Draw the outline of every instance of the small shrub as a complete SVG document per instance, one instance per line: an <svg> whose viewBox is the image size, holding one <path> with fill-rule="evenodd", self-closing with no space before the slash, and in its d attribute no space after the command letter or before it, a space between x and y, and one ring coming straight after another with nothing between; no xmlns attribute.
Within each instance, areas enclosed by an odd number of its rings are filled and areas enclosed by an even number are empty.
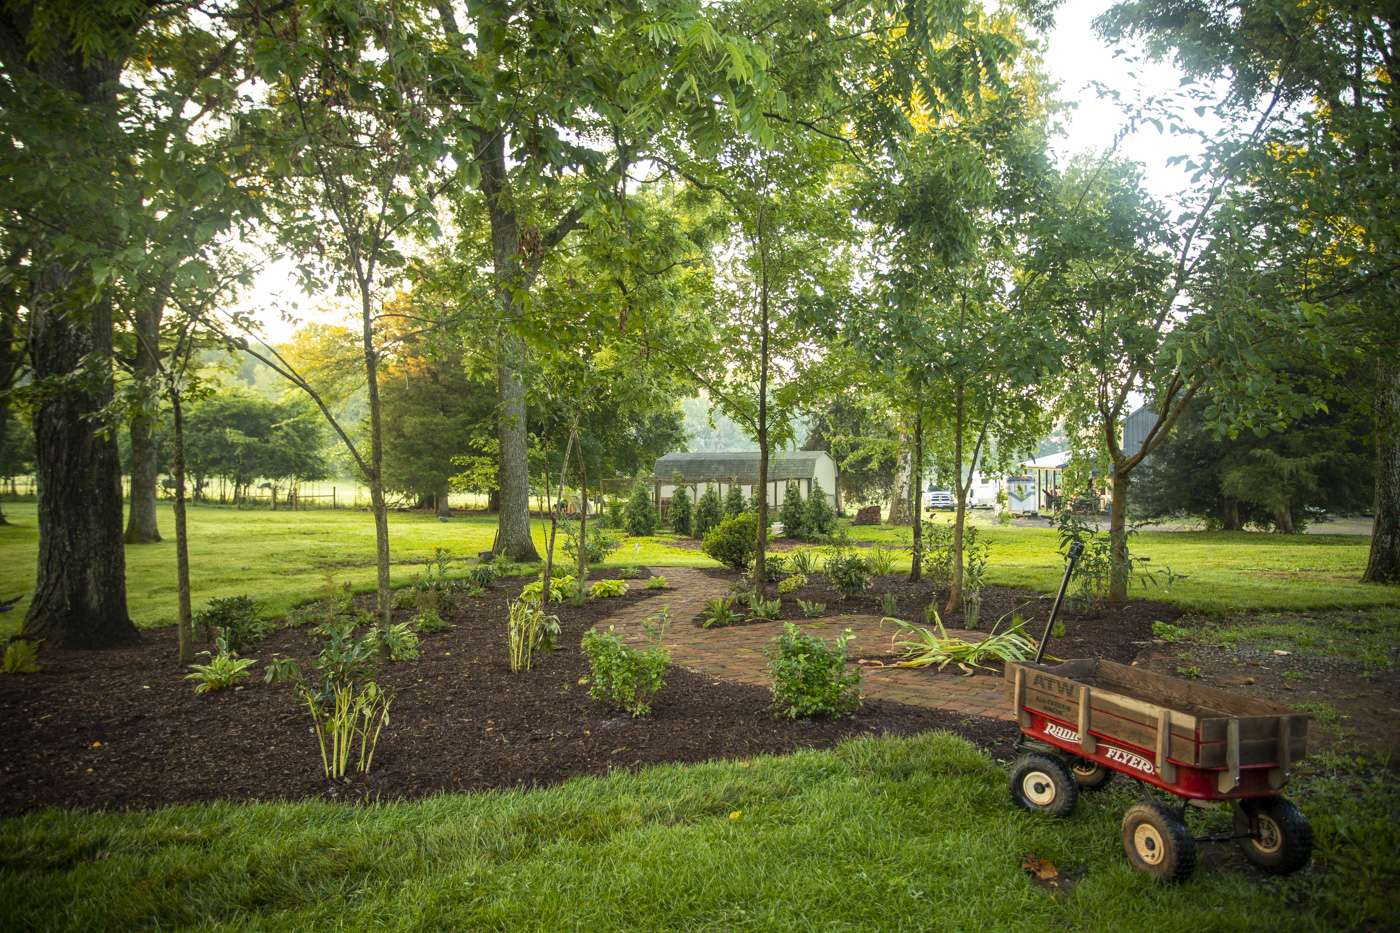
<svg viewBox="0 0 1400 933"><path fill-rule="evenodd" d="M795 573L779 581L777 590L780 595L787 595L803 588L808 584L808 579L806 575L801 573Z"/></svg>
<svg viewBox="0 0 1400 933"><path fill-rule="evenodd" d="M799 598L797 602L801 614L806 618L817 618L823 615L826 610L826 604L820 602L803 600Z"/></svg>
<svg viewBox="0 0 1400 933"><path fill-rule="evenodd" d="M621 531L603 528L599 522L590 522L588 529L587 559L590 565L600 564L611 554L621 547L624 537ZM562 524L565 538L563 548L566 555L577 565L579 548L578 540L580 523L569 521Z"/></svg>
<svg viewBox="0 0 1400 933"><path fill-rule="evenodd" d="M628 591L628 585L626 581L619 579L606 579L596 581L590 586L589 597L594 599L603 598L614 598L624 596Z"/></svg>
<svg viewBox="0 0 1400 933"><path fill-rule="evenodd" d="M434 634L451 629L453 626L442 618L436 610L425 610L417 613L408 624L421 635Z"/></svg>
<svg viewBox="0 0 1400 933"><path fill-rule="evenodd" d="M710 486L700 497L696 504L693 523L693 533L695 537L703 540L709 531L718 526L723 519L723 506L716 487Z"/></svg>
<svg viewBox="0 0 1400 933"><path fill-rule="evenodd" d="M238 657L232 653L222 650L217 653L200 652L211 659L206 664L191 664L191 673L185 675L185 679L196 682L195 691L198 696L231 687L249 677L249 669L257 663L255 659Z"/></svg>
<svg viewBox="0 0 1400 933"><path fill-rule="evenodd" d="M881 611L883 615L889 617L897 615L898 611L898 603L896 595L890 592L887 592L881 595Z"/></svg>
<svg viewBox="0 0 1400 933"><path fill-rule="evenodd" d="M626 503L618 497L611 497L605 501L603 519L609 528L620 529L625 527L625 521Z"/></svg>
<svg viewBox="0 0 1400 933"><path fill-rule="evenodd" d="M641 569L635 566L626 566L617 569L617 577L620 579L635 579L640 577Z"/></svg>
<svg viewBox="0 0 1400 933"><path fill-rule="evenodd" d="M788 553L788 561L790 569L796 574L800 574L804 576L810 576L816 572L816 556L812 550L805 548L799 548Z"/></svg>
<svg viewBox="0 0 1400 933"><path fill-rule="evenodd" d="M757 519L753 512L746 512L724 520L704 535L703 550L709 556L732 569L741 571L748 567L753 558L757 532Z"/></svg>
<svg viewBox="0 0 1400 933"><path fill-rule="evenodd" d="M508 620L509 664L511 672L527 671L532 668L536 652L553 648L560 632L560 625L557 616L545 614L538 605L522 597L508 605Z"/></svg>
<svg viewBox="0 0 1400 933"><path fill-rule="evenodd" d="M3 659L0 663L0 672L8 674L29 674L38 673L41 669L38 659L38 649L42 641L37 641L20 638L15 638L9 642L4 651Z"/></svg>
<svg viewBox="0 0 1400 933"><path fill-rule="evenodd" d="M804 535L809 538L822 538L830 536L835 530L835 514L820 484L814 481L806 504L803 525Z"/></svg>
<svg viewBox="0 0 1400 933"><path fill-rule="evenodd" d="M676 486L668 511L668 516L672 530L675 534L688 537L692 534L693 520L693 510L688 491L684 487Z"/></svg>
<svg viewBox="0 0 1400 933"><path fill-rule="evenodd" d="M700 615L702 627L707 628L726 627L742 620L742 615L733 609L734 601L733 597L723 597L709 600Z"/></svg>
<svg viewBox="0 0 1400 933"><path fill-rule="evenodd" d="M872 575L878 577L889 576L894 573L895 552L886 548L879 547L872 549L867 559Z"/></svg>
<svg viewBox="0 0 1400 933"><path fill-rule="evenodd" d="M924 574L935 590L944 591L951 585L953 569L953 529L951 525L942 522L930 521L924 525L923 562Z"/></svg>
<svg viewBox="0 0 1400 933"><path fill-rule="evenodd" d="M740 486L731 480L724 502L724 517L729 518L734 517L747 510L747 503Z"/></svg>
<svg viewBox="0 0 1400 933"><path fill-rule="evenodd" d="M827 557L824 568L828 581L844 598L848 599L867 589L870 583L868 567L864 559L852 551L842 549L836 551Z"/></svg>
<svg viewBox="0 0 1400 933"><path fill-rule="evenodd" d="M406 587L395 591L393 601L393 608L397 610L407 610L416 608L418 594L412 587Z"/></svg>
<svg viewBox="0 0 1400 933"><path fill-rule="evenodd" d="M624 522L627 534L633 536L647 536L655 534L658 522L657 514L647 486L639 482L634 488L625 510Z"/></svg>
<svg viewBox="0 0 1400 933"><path fill-rule="evenodd" d="M783 526L783 533L785 537L794 538L805 538L805 528L804 523L806 514L798 485L793 482L789 482L784 492L784 498L779 510L779 520Z"/></svg>
<svg viewBox="0 0 1400 933"><path fill-rule="evenodd" d="M750 615L752 619L757 620L772 621L778 619L781 614L781 599L766 600L760 595L756 593L751 595L749 602Z"/></svg>
<svg viewBox="0 0 1400 933"><path fill-rule="evenodd" d="M582 636L582 649L589 662L590 672L584 680L592 697L605 702L636 717L649 714L653 700L662 688L671 662L670 655L659 643L667 621L663 611L647 625L654 644L646 649L639 649L624 643L611 627L605 634L592 628Z"/></svg>
<svg viewBox="0 0 1400 933"><path fill-rule="evenodd" d="M971 630L977 630L980 626L980 614L982 602L981 588L967 590L963 598L964 627Z"/></svg>
<svg viewBox="0 0 1400 933"><path fill-rule="evenodd" d="M1179 642L1185 639L1188 633L1185 628L1169 623L1155 620L1152 624L1152 633L1154 638L1169 644Z"/></svg>
<svg viewBox="0 0 1400 933"><path fill-rule="evenodd" d="M658 590L666 588L667 584L667 580L665 576L661 575L654 575L649 577L646 583L647 589Z"/></svg>
<svg viewBox="0 0 1400 933"><path fill-rule="evenodd" d="M386 627L378 626L372 629L367 638L377 652L384 658L391 662L400 662L413 661L419 659L419 640L418 635L410 623L397 623Z"/></svg>
<svg viewBox="0 0 1400 933"><path fill-rule="evenodd" d="M788 571L788 564L782 555L769 551L765 554L764 567L764 580L769 583L777 583L785 577Z"/></svg>
<svg viewBox="0 0 1400 933"><path fill-rule="evenodd" d="M464 577L467 582L475 586L483 589L493 583L500 575L500 571L497 565L493 563L478 563L467 567Z"/></svg>
<svg viewBox="0 0 1400 933"><path fill-rule="evenodd" d="M769 651L769 665L775 709L787 718L814 717L841 717L851 715L860 705L859 688L861 676L859 670L846 671L847 645L854 634L848 629L829 646L822 639L801 630L794 624L787 623Z"/></svg>
<svg viewBox="0 0 1400 933"><path fill-rule="evenodd" d="M196 637L222 643L235 654L261 641L275 626L259 617L257 605L253 599L247 596L214 598L201 610L193 615L193 630Z"/></svg>

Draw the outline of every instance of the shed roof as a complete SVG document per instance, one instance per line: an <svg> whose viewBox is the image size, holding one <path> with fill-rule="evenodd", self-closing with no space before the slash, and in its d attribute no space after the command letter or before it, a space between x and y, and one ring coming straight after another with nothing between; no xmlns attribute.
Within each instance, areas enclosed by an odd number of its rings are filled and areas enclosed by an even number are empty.
<svg viewBox="0 0 1400 933"><path fill-rule="evenodd" d="M653 474L653 481L669 483L677 472L681 475L683 482L734 482L751 485L757 481L759 455L757 451L744 452L689 452L668 454L658 459ZM815 478L818 461L830 455L823 451L798 451L772 454L769 459L768 478L770 482Z"/></svg>

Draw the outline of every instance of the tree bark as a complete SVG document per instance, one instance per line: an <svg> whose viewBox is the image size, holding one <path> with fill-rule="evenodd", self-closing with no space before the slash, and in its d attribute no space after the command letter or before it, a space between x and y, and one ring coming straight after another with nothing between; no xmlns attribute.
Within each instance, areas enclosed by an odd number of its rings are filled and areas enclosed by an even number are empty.
<svg viewBox="0 0 1400 933"><path fill-rule="evenodd" d="M1109 600L1113 604L1127 601L1131 572L1128 549L1126 525L1126 510L1131 472L1115 468L1112 477L1110 527L1110 550L1111 566Z"/></svg>
<svg viewBox="0 0 1400 933"><path fill-rule="evenodd" d="M1362 581L1377 583L1400 583L1400 367L1393 355L1382 354L1378 359L1378 376L1374 406L1375 474L1374 514L1369 559Z"/></svg>
<svg viewBox="0 0 1400 933"><path fill-rule="evenodd" d="M576 438L576 446L581 494L580 517L579 548L576 582L577 586L575 603L580 605L587 599L586 586L588 571L587 531L588 527L588 479L582 441Z"/></svg>
<svg viewBox="0 0 1400 933"><path fill-rule="evenodd" d="M102 413L114 395L111 375L112 319L110 304L102 299L86 307L70 308L58 304L65 298L76 303L74 273L55 264L40 269L31 311L30 351L36 380L53 379L53 390L44 394L34 414L39 540L35 590L23 627L24 638L47 640L67 648L107 648L139 641L139 634L128 616L122 534L122 488L116 435L101 428Z"/></svg>
<svg viewBox="0 0 1400 933"><path fill-rule="evenodd" d="M129 429L131 448L129 512L124 541L128 544L156 543L161 540L157 521L156 492L158 477L158 455L153 419L143 398L141 406L131 420ZM138 383L154 396L159 371L160 327L165 299L165 286L162 282L136 311L134 318L136 345L134 375Z"/></svg>
<svg viewBox="0 0 1400 933"><path fill-rule="evenodd" d="M913 465L911 455L907 453L901 456L889 513L888 524L898 526L911 524L913 520L912 503L918 501L921 507L922 489L914 486L912 480ZM900 449L906 451L910 449L909 431L901 424L900 433Z"/></svg>
<svg viewBox="0 0 1400 933"><path fill-rule="evenodd" d="M1239 499L1227 497L1223 500L1221 520L1223 530L1232 531L1242 530L1243 524L1241 516Z"/></svg>
<svg viewBox="0 0 1400 933"><path fill-rule="evenodd" d="M386 628L392 623L392 592L390 576L390 549L386 502L383 483L382 411L377 376L378 355L374 343L372 305L368 286L362 283L361 290L362 316L362 347L366 371L368 403L370 418L370 467L367 478L369 485L376 532L377 591L377 607L380 624Z"/></svg>
<svg viewBox="0 0 1400 933"><path fill-rule="evenodd" d="M174 519L176 539L178 611L177 622L178 654L180 665L188 665L194 662L193 634L187 523L184 430L182 404L178 391L172 391L170 395L172 410L174 441L172 462L175 484Z"/></svg>
<svg viewBox="0 0 1400 933"><path fill-rule="evenodd" d="M912 553L910 581L917 582L921 579L923 552L923 512L922 497L924 452L923 409L922 393L917 391L914 436L914 448L912 456L911 508L912 526Z"/></svg>
<svg viewBox="0 0 1400 933"><path fill-rule="evenodd" d="M440 518L450 518L451 514L451 508L449 502L450 490L445 487L435 495L435 505L436 515Z"/></svg>
<svg viewBox="0 0 1400 933"><path fill-rule="evenodd" d="M766 574L765 570L768 516L768 498L767 493L769 458L767 397L769 357L769 288L767 262L767 247L764 229L764 210L759 207L757 230L760 264L760 344L757 440L759 448L756 545L753 573L753 588L766 600Z"/></svg>

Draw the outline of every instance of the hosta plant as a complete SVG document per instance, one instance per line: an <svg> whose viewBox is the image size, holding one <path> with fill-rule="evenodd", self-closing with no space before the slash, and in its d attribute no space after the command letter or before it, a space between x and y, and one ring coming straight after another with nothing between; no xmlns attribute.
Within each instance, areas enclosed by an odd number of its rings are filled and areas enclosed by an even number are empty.
<svg viewBox="0 0 1400 933"><path fill-rule="evenodd" d="M886 618L881 622L893 622L900 628L892 640L892 647L904 657L892 666L904 668L919 668L934 666L941 670L949 664L954 664L967 675L971 675L975 668L987 669L986 664L991 661L1022 661L1034 654L1034 645L1022 631L1025 622L1016 617L1004 631L997 632L1002 620L998 621L986 639L970 640L948 635L940 617L934 612L936 632L901 620Z"/></svg>
<svg viewBox="0 0 1400 933"><path fill-rule="evenodd" d="M577 587L574 576L567 574L551 576L550 587L550 602L561 602L576 595ZM542 577L522 587L520 598L539 604L543 589L543 581Z"/></svg>
<svg viewBox="0 0 1400 933"><path fill-rule="evenodd" d="M742 615L734 610L734 600L730 597L710 599L700 614L702 628L726 627L742 620Z"/></svg>
<svg viewBox="0 0 1400 933"><path fill-rule="evenodd" d="M238 657L232 653L222 650L217 653L200 652L210 658L207 664L191 664L191 673L185 675L185 679L194 681L196 694L205 694L229 688L249 677L248 670L257 663L255 659Z"/></svg>
<svg viewBox="0 0 1400 933"><path fill-rule="evenodd" d="M626 581L621 579L607 579L595 581L589 588L589 598L614 598L626 595L628 591L628 585Z"/></svg>
<svg viewBox="0 0 1400 933"><path fill-rule="evenodd" d="M652 575L646 582L646 588L654 590L658 590L666 588L668 584L667 578L663 575Z"/></svg>
<svg viewBox="0 0 1400 933"><path fill-rule="evenodd" d="M3 660L0 664L0 670L7 674L30 674L39 672L40 668L38 661L38 649L41 641L17 638L9 642L4 651Z"/></svg>
<svg viewBox="0 0 1400 933"><path fill-rule="evenodd" d="M411 627L421 635L433 634L452 629L452 624L446 621L434 610L426 610L416 614L409 623Z"/></svg>
<svg viewBox="0 0 1400 933"><path fill-rule="evenodd" d="M771 621L779 618L781 613L781 599L766 600L760 594L754 594L750 597L749 604L750 617L755 620L762 620Z"/></svg>
<svg viewBox="0 0 1400 933"><path fill-rule="evenodd" d="M375 649L385 658L391 662L401 662L417 660L419 656L419 640L418 635L411 623L398 623L385 627L374 627L368 637Z"/></svg>
<svg viewBox="0 0 1400 933"><path fill-rule="evenodd" d="M537 652L552 649L560 632L560 624L557 616L547 614L534 602L522 598L512 602L509 607L507 620L510 670L514 672L531 670Z"/></svg>
<svg viewBox="0 0 1400 933"><path fill-rule="evenodd" d="M800 613L806 618L817 618L823 615L826 610L826 604L821 602L804 600L799 598L797 601Z"/></svg>

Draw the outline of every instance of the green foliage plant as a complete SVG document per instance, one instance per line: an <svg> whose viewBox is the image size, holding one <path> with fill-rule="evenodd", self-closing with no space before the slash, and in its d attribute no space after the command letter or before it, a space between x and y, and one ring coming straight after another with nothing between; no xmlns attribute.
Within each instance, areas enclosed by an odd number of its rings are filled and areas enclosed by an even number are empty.
<svg viewBox="0 0 1400 933"><path fill-rule="evenodd" d="M610 555L621 547L624 536L621 531L604 528L600 523L591 522L588 529L587 561L590 566L601 564ZM561 525L564 535L563 551L577 565L579 551L579 522L568 521Z"/></svg>
<svg viewBox="0 0 1400 933"><path fill-rule="evenodd" d="M621 579L605 579L595 581L589 588L589 598L595 599L604 598L616 598L626 595L628 591L628 585L626 581Z"/></svg>
<svg viewBox="0 0 1400 933"><path fill-rule="evenodd" d="M784 491L784 498L779 510L779 520L783 526L783 535L788 538L801 539L806 537L806 512L798 484L790 481Z"/></svg>
<svg viewBox="0 0 1400 933"><path fill-rule="evenodd" d="M263 639L274 627L272 623L260 618L256 601L245 595L211 599L205 607L194 615L192 622L196 637L213 641L222 641L232 653L236 653L250 647Z"/></svg>
<svg viewBox="0 0 1400 933"><path fill-rule="evenodd" d="M706 554L732 570L744 571L752 561L756 545L757 519L753 512L745 512L737 516L725 519L705 534L702 547Z"/></svg>
<svg viewBox="0 0 1400 933"><path fill-rule="evenodd" d="M507 627L510 671L515 672L532 670L536 652L553 649L561 630L557 616L546 614L537 602L532 602L522 597L511 602L508 609Z"/></svg>
<svg viewBox="0 0 1400 933"><path fill-rule="evenodd" d="M696 504L694 515L693 533L696 538L703 540L710 530L718 526L723 519L723 505L716 487L710 485L700 497Z"/></svg>
<svg viewBox="0 0 1400 933"><path fill-rule="evenodd" d="M806 501L804 518L802 523L804 535L809 538L818 539L830 538L836 527L835 514L819 482L813 481L810 494Z"/></svg>
<svg viewBox="0 0 1400 933"><path fill-rule="evenodd" d="M393 694L383 690L372 680L363 684L347 683L335 687L329 702L322 701L314 692L303 685L300 689L301 698L311 716L320 751L324 776L332 781L344 779L353 755L358 772L364 774L370 770L381 732L388 723Z"/></svg>
<svg viewBox="0 0 1400 933"><path fill-rule="evenodd" d="M670 653L660 644L668 621L664 611L648 620L647 627L652 645L644 649L625 644L611 626L605 634L594 628L585 633L582 640L582 649L589 662L589 673L584 680L592 697L637 717L649 714L655 697L663 687L671 662Z"/></svg>
<svg viewBox="0 0 1400 933"><path fill-rule="evenodd" d="M688 490L682 486L677 486L669 505L668 516L672 531L676 534L684 537L688 537L692 534L694 514Z"/></svg>
<svg viewBox="0 0 1400 933"><path fill-rule="evenodd" d="M550 602L561 602L575 595L578 589L574 575L564 574L551 577L551 583ZM543 591L543 575L540 578L523 586L519 597L539 604Z"/></svg>
<svg viewBox="0 0 1400 933"><path fill-rule="evenodd" d="M824 565L824 571L830 584L846 600L866 590L870 583L869 568L863 557L851 550L842 548L835 550L827 556Z"/></svg>
<svg viewBox="0 0 1400 933"><path fill-rule="evenodd" d="M1171 623L1155 620L1152 624L1152 633L1154 638L1168 644L1176 643L1185 639L1188 634L1186 629Z"/></svg>
<svg viewBox="0 0 1400 933"><path fill-rule="evenodd" d="M724 499L724 517L732 518L747 510L748 504L742 493L741 487L735 482L731 481Z"/></svg>
<svg viewBox="0 0 1400 933"><path fill-rule="evenodd" d="M891 549L880 547L872 548L867 559L872 575L878 577L891 576L894 571L895 554Z"/></svg>
<svg viewBox="0 0 1400 933"><path fill-rule="evenodd" d="M778 593L781 595L787 595L795 592L803 588L808 584L808 580L807 576L801 573L795 573L784 578L778 582Z"/></svg>
<svg viewBox="0 0 1400 933"><path fill-rule="evenodd" d="M429 609L416 613L409 623L414 630L421 635L435 634L453 628L452 624L443 619L436 610Z"/></svg>
<svg viewBox="0 0 1400 933"><path fill-rule="evenodd" d="M891 592L886 592L881 595L881 611L887 617L896 615L898 610L898 601L896 595Z"/></svg>
<svg viewBox="0 0 1400 933"><path fill-rule="evenodd" d="M618 568L617 573L617 578L627 580L640 578L641 568L634 566L626 566Z"/></svg>
<svg viewBox="0 0 1400 933"><path fill-rule="evenodd" d="M649 536L655 534L658 522L656 511L648 487L642 483L637 483L627 503L624 518L624 523L627 534L631 536Z"/></svg>
<svg viewBox="0 0 1400 933"><path fill-rule="evenodd" d="M367 637L374 650L388 661L397 663L417 660L419 656L419 638L414 626L406 621L386 626L374 626Z"/></svg>
<svg viewBox="0 0 1400 933"><path fill-rule="evenodd" d="M935 612L933 621L937 632L898 619L886 618L881 622L894 622L899 628L891 644L904 657L892 666L903 668L920 668L935 666L940 670L952 662L967 675L973 674L975 668L987 669L986 662L995 660L1004 662L1026 660L1034 651L1034 645L1023 632L1024 622L1015 617L1004 631L998 632L1000 619L986 639L977 640L963 639L948 635L940 617Z"/></svg>
<svg viewBox="0 0 1400 933"><path fill-rule="evenodd" d="M822 616L826 610L826 605L820 602L804 600L799 598L797 602L800 611L804 618L817 618Z"/></svg>
<svg viewBox="0 0 1400 933"><path fill-rule="evenodd" d="M772 621L781 617L781 600L777 598L769 600L765 599L758 593L752 593L749 599L749 613L751 618L755 620Z"/></svg>
<svg viewBox="0 0 1400 933"><path fill-rule="evenodd" d="M465 572L465 579L470 583L478 587L485 588L492 584L501 574L500 568L494 563L483 563L479 562L468 567Z"/></svg>
<svg viewBox="0 0 1400 933"><path fill-rule="evenodd" d="M945 591L952 584L954 559L953 548L954 529L951 525L940 521L929 521L924 524L923 545L923 567L924 575L935 591Z"/></svg>
<svg viewBox="0 0 1400 933"><path fill-rule="evenodd" d="M720 597L709 600L700 614L702 628L709 628L726 627L742 620L743 616L734 609L735 601L733 597Z"/></svg>
<svg viewBox="0 0 1400 933"><path fill-rule="evenodd" d="M214 653L205 651L200 653L210 658L207 663L190 665L192 671L185 675L185 679L194 681L196 694L201 695L229 688L248 678L250 668L257 663L256 659L242 658L226 650L220 650Z"/></svg>
<svg viewBox="0 0 1400 933"><path fill-rule="evenodd" d="M663 575L652 575L646 582L646 588L652 590L658 590L665 589L668 584L667 578Z"/></svg>
<svg viewBox="0 0 1400 933"><path fill-rule="evenodd" d="M774 706L778 714L792 719L821 717L838 718L851 715L860 705L859 685L862 677L859 669L846 670L847 646L854 634L848 628L830 645L789 622L769 650L769 669Z"/></svg>
<svg viewBox="0 0 1400 933"><path fill-rule="evenodd" d="M0 672L8 674L29 674L38 673L41 669L38 659L38 649L43 640L16 638L7 643L2 660L0 660Z"/></svg>
<svg viewBox="0 0 1400 933"><path fill-rule="evenodd" d="M808 548L796 548L787 554L789 567L794 573L810 576L817 571L817 564L815 552Z"/></svg>

